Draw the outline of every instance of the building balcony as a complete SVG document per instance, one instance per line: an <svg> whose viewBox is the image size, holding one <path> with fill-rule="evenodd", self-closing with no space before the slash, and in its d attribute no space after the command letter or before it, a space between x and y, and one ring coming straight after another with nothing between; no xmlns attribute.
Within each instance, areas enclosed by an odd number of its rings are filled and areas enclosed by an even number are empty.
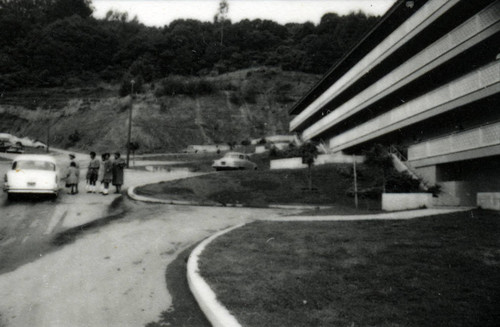
<svg viewBox="0 0 500 327"><path fill-rule="evenodd" d="M369 141L386 134L414 124L487 97L496 94L500 93L500 59L494 62L462 77L391 110L330 139L329 146L332 151L339 151ZM303 131L307 139L315 132L312 130Z"/></svg>
<svg viewBox="0 0 500 327"><path fill-rule="evenodd" d="M483 10L420 52L369 87L337 108L305 130L302 136L306 140L319 135L340 122L367 108L387 96L424 75L500 31L500 2L496 2ZM290 129L293 130L303 124L311 114L319 110L338 93L328 90L290 123ZM348 72L345 76L347 76L352 72Z"/></svg>
<svg viewBox="0 0 500 327"><path fill-rule="evenodd" d="M374 67L384 61L392 54L403 46L423 30L430 25L459 2L458 0L434 0L426 3L417 13L413 15L371 51L345 74L332 85L320 96L290 122L290 130L293 131L301 125L311 116L320 110L329 102L351 86Z"/></svg>
<svg viewBox="0 0 500 327"><path fill-rule="evenodd" d="M412 161L431 158L429 157L448 155L454 153L462 152L470 150L477 150L482 148L500 145L500 121L498 122L486 125L476 128L434 139L421 143L413 145L408 148L408 160Z"/></svg>

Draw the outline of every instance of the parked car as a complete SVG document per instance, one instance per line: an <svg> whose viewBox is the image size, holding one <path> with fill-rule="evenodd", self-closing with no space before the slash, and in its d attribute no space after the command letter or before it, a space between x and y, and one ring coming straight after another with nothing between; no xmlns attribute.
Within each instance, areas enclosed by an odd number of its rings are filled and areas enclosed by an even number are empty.
<svg viewBox="0 0 500 327"><path fill-rule="evenodd" d="M48 146L44 143L36 140L36 141L33 142L33 147L40 149L46 149L47 147Z"/></svg>
<svg viewBox="0 0 500 327"><path fill-rule="evenodd" d="M4 191L8 193L9 198L16 194L51 194L57 197L59 190L59 170L55 160L52 156L44 155L20 155L14 158L11 169L6 173L4 181Z"/></svg>
<svg viewBox="0 0 500 327"><path fill-rule="evenodd" d="M18 144L13 144L15 145L11 145L5 149L5 152L10 153L24 153L24 148L23 146Z"/></svg>
<svg viewBox="0 0 500 327"><path fill-rule="evenodd" d="M9 142L5 141L0 141L0 152L6 152L8 148L9 148L13 145Z"/></svg>
<svg viewBox="0 0 500 327"><path fill-rule="evenodd" d="M249 169L254 170L258 168L256 164L252 162L247 154L240 153L234 152L227 152L222 159L215 160L212 166L216 171L223 170L228 170Z"/></svg>

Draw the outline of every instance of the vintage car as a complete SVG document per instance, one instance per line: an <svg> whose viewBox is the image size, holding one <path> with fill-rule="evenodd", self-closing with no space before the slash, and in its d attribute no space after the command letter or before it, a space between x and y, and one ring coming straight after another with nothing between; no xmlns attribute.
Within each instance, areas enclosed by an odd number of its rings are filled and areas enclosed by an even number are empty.
<svg viewBox="0 0 500 327"><path fill-rule="evenodd" d="M10 142L6 141L0 141L0 152L5 152L13 145Z"/></svg>
<svg viewBox="0 0 500 327"><path fill-rule="evenodd" d="M36 141L34 141L32 146L39 149L47 149L47 145L44 143L40 141L34 140Z"/></svg>
<svg viewBox="0 0 500 327"><path fill-rule="evenodd" d="M55 160L52 156L46 155L30 155L24 154L14 158L11 169L6 173L4 182L4 191L8 193L9 198L17 194L49 194L57 197L59 190L59 171Z"/></svg>
<svg viewBox="0 0 500 327"><path fill-rule="evenodd" d="M255 163L251 162L249 156L246 154L234 152L227 152L222 159L215 160L212 166L216 171L223 170L236 170L249 169L253 170L257 169L257 165Z"/></svg>
<svg viewBox="0 0 500 327"><path fill-rule="evenodd" d="M15 145L11 145L5 149L5 152L10 153L24 153L24 148L23 146L18 144L13 144Z"/></svg>

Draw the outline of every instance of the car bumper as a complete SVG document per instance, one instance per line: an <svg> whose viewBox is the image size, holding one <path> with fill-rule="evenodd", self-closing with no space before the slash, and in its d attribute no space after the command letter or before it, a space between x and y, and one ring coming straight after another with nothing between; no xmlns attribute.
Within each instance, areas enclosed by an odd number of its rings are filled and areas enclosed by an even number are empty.
<svg viewBox="0 0 500 327"><path fill-rule="evenodd" d="M215 169L222 170L235 170L242 169L243 167L227 165L213 165L211 166Z"/></svg>
<svg viewBox="0 0 500 327"><path fill-rule="evenodd" d="M37 189L29 188L31 189L15 188L9 188L8 186L4 186L3 190L8 193L25 194L52 194L57 195L59 191L59 189Z"/></svg>

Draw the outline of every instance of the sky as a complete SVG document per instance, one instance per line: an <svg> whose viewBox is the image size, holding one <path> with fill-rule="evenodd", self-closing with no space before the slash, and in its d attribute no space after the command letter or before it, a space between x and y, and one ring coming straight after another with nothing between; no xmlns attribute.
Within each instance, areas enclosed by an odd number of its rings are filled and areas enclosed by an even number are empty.
<svg viewBox="0 0 500 327"><path fill-rule="evenodd" d="M383 15L396 0L228 0L229 6L228 18L234 23L244 19L267 19L283 24L294 22L301 23L309 21L317 25L324 13L333 12L343 15L360 10L368 14L377 15ZM108 10L116 10L122 12L128 12L129 18L138 17L139 21L149 26L164 26L176 19L193 19L212 22L214 17L218 10L219 0L91 0L94 8L94 17L103 18Z"/></svg>

